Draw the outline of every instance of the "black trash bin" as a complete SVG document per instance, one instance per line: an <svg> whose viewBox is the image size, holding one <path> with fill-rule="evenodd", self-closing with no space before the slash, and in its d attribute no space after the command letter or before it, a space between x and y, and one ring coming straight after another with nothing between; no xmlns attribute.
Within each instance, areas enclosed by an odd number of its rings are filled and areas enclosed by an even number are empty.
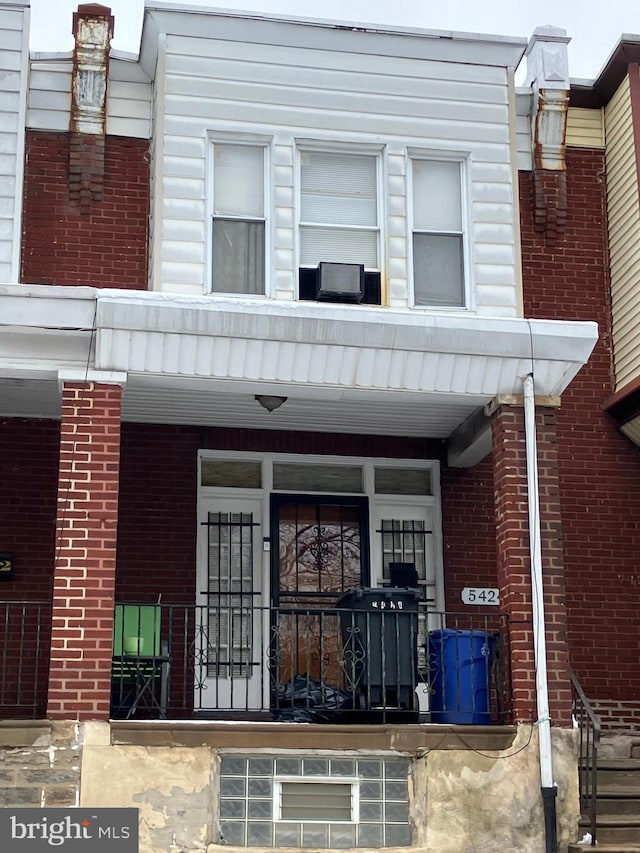
<svg viewBox="0 0 640 853"><path fill-rule="evenodd" d="M368 711L403 711L416 714L418 604L421 592L414 588L359 588L343 594L337 601L340 616L347 690L360 698L361 708Z"/></svg>

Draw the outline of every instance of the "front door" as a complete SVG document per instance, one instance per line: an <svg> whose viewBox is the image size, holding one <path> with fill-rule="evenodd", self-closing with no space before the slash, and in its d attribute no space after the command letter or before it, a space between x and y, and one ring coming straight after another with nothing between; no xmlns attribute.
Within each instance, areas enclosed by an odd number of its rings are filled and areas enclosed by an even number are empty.
<svg viewBox="0 0 640 853"><path fill-rule="evenodd" d="M203 501L199 520L201 549L199 562L198 621L196 636L196 706L201 708L245 710L262 708L263 698L265 657L263 640L264 624L262 601L264 575L261 524L262 501L257 498L211 498Z"/></svg>
<svg viewBox="0 0 640 853"><path fill-rule="evenodd" d="M312 680L327 686L342 687L344 682L341 632L339 614L335 611L343 592L369 584L369 543L367 499L360 497L343 497L308 495L277 495L272 495L271 510L272 532L272 585L273 621L272 678L275 690L285 690L296 676L305 676L308 683Z"/></svg>

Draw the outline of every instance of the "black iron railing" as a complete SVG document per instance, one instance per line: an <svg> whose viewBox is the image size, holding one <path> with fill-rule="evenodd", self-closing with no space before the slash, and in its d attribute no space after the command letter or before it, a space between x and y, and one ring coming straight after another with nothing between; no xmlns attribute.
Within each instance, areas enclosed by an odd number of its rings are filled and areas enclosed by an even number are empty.
<svg viewBox="0 0 640 853"><path fill-rule="evenodd" d="M597 828L597 787L598 753L601 731L601 725L600 720L593 710L574 672L570 670L573 696L573 718L579 729L579 784L581 813L588 818L592 846L596 844Z"/></svg>
<svg viewBox="0 0 640 853"><path fill-rule="evenodd" d="M248 606L243 597L225 593L222 604L195 606L118 604L114 647L112 713L113 717L143 718L147 717L234 716L298 721L349 722L422 721L483 724L506 723L512 719L507 617L502 614L456 614L430 611L408 590L383 589L353 598L346 607L287 606L280 607Z"/></svg>
<svg viewBox="0 0 640 853"><path fill-rule="evenodd" d="M12 600L0 602L0 718L42 718L46 714L52 602Z"/></svg>

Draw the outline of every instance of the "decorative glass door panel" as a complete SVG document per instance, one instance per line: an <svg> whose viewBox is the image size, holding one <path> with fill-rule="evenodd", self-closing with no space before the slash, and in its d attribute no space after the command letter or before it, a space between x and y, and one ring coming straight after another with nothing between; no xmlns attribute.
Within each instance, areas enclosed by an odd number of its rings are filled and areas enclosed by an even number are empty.
<svg viewBox="0 0 640 853"><path fill-rule="evenodd" d="M341 593L367 584L369 575L367 501L363 498L349 498L275 495L272 499L272 538L274 550L272 588L274 605L277 609L274 616L274 647L272 676L277 685L284 685L297 676L306 676L328 686L343 686L342 645L339 615L335 610Z"/></svg>
<svg viewBox="0 0 640 853"><path fill-rule="evenodd" d="M221 709L255 709L261 707L264 657L260 610L262 590L262 559L260 525L261 502L256 500L208 500L200 523L202 539L199 601L201 605L198 629L196 687L201 692L197 700L200 706Z"/></svg>

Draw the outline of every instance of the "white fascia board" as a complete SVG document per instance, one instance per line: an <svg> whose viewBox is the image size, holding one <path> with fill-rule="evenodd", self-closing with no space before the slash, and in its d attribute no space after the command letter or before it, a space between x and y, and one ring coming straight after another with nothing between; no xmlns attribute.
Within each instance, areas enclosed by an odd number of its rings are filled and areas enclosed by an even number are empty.
<svg viewBox="0 0 640 853"><path fill-rule="evenodd" d="M0 289L0 315L3 327L16 326L47 329L91 329L94 324L96 305L96 289L89 287L68 287L43 285L1 284Z"/></svg>
<svg viewBox="0 0 640 853"><path fill-rule="evenodd" d="M261 301L246 299L176 296L166 294L103 290L98 293L98 328L141 330L173 334L212 335L220 337L267 340L400 350L412 350L497 357L526 358L568 361L585 364L597 339L597 323L554 320L532 320L464 315L429 314L418 311L403 312L356 306L293 302Z"/></svg>
<svg viewBox="0 0 640 853"><path fill-rule="evenodd" d="M242 381L280 379L284 385L327 384L382 390L407 389L420 393L436 389L443 394L478 394L521 393L520 380L532 370L536 375L540 394L560 395L591 354L597 340L596 323L429 314L415 311L398 312L361 306L327 305L232 298L193 297L126 291L102 291L98 294L96 367L100 369L221 378L228 374ZM446 378L435 374L442 369Z"/></svg>
<svg viewBox="0 0 640 853"><path fill-rule="evenodd" d="M486 401L498 393L520 393L522 377L533 370L539 394L559 396L589 357L597 339L596 323L445 315L354 306L287 303L246 298L187 297L147 292L64 287L7 285L0 288L0 367L21 364L35 369L84 366L99 370L188 379L232 380L236 383L271 382L284 388L296 386L379 392L436 393L440 395L483 396Z"/></svg>
<svg viewBox="0 0 640 853"><path fill-rule="evenodd" d="M168 34L205 38L213 38L287 47L324 49L372 55L372 59L384 55L402 58L425 59L514 68L519 64L528 42L526 38L392 26L289 16L232 10L216 9L157 2L146 4L142 40L144 53L144 42L152 33L146 26L146 18L150 17L156 22L159 31Z"/></svg>

